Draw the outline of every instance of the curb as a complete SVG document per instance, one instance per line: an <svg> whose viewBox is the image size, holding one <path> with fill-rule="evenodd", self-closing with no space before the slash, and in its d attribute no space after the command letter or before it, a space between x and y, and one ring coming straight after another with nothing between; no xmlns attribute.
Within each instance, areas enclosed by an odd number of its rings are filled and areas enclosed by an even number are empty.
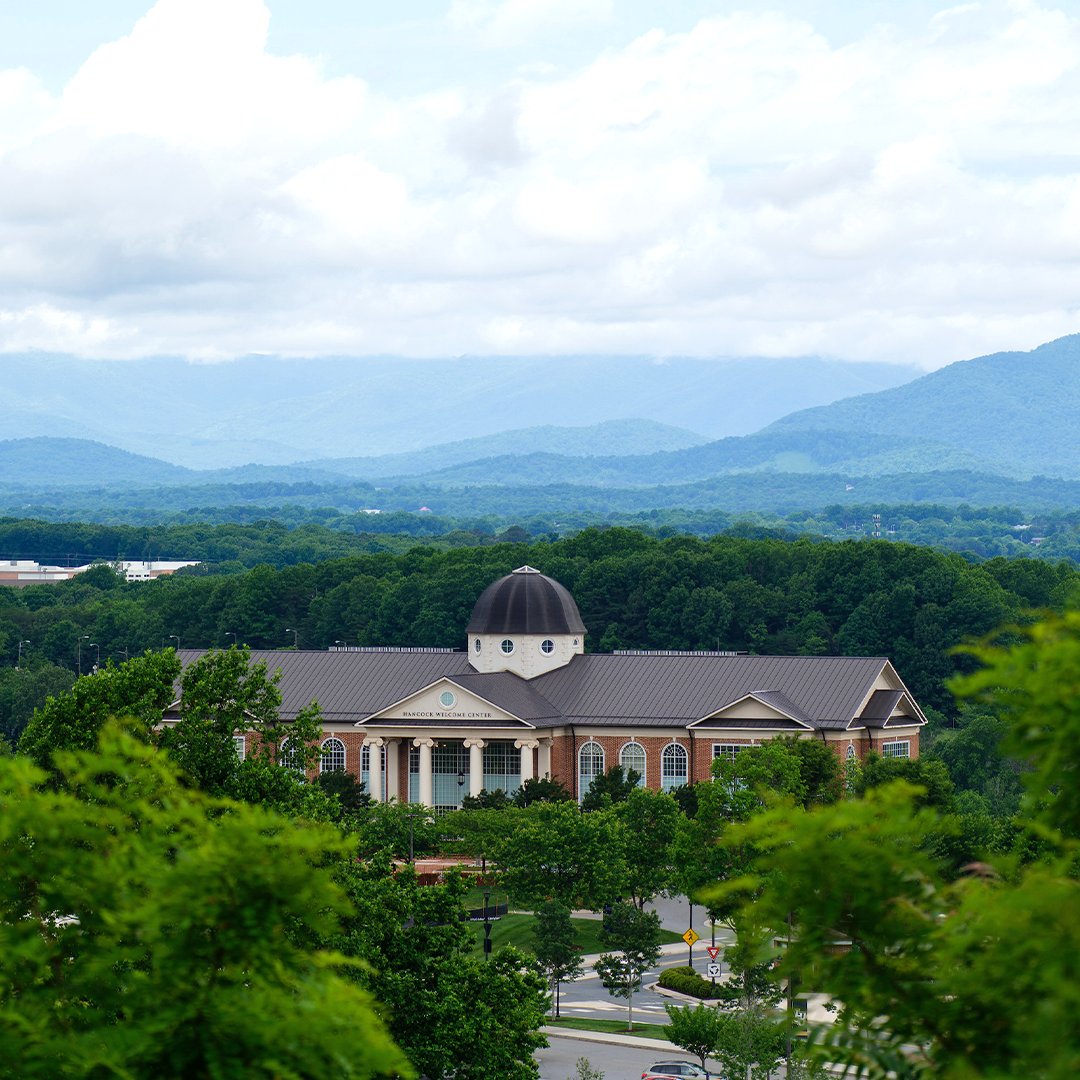
<svg viewBox="0 0 1080 1080"><path fill-rule="evenodd" d="M666 1053L670 1051L685 1054L685 1051L666 1040L647 1038L630 1034L620 1034L550 1026L544 1025L540 1031L550 1038L563 1038L600 1044L629 1046L638 1049L651 1049Z"/></svg>

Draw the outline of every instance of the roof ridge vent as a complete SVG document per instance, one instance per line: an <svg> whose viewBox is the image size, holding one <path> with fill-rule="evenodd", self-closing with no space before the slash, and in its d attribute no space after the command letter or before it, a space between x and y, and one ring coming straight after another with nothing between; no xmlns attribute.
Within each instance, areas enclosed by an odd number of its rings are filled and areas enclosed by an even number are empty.
<svg viewBox="0 0 1080 1080"><path fill-rule="evenodd" d="M528 565L525 565L512 571L513 574L540 574L540 571Z"/></svg>

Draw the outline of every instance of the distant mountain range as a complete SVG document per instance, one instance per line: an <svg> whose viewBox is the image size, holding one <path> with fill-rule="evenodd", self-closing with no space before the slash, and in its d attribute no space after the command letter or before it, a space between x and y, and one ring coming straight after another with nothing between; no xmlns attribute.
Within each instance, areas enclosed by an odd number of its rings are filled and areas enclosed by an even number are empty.
<svg viewBox="0 0 1080 1080"><path fill-rule="evenodd" d="M793 360L649 358L617 357L284 360L259 356L213 366L166 359L123 362L90 362L62 356L33 355L0 357L4 407L0 415L0 440L44 436L87 439L200 470L259 463L269 465L394 454L519 430L555 425L565 430L637 417L699 433L709 439L750 433L795 410L905 383L919 373L913 366L847 363L811 357ZM637 452L674 448L647 440ZM491 446L484 456L509 452L508 446ZM554 442L541 449L576 454ZM621 454L628 448L612 443L608 453ZM415 470L412 464L402 463L403 475ZM452 455L443 464L463 460Z"/></svg>
<svg viewBox="0 0 1080 1080"><path fill-rule="evenodd" d="M960 363L894 387L791 413L748 435L709 440L689 428L651 420L606 420L586 426L546 425L474 436L420 449L379 455L310 457L295 464L267 464L196 470L81 439L37 437L0 442L0 512L56 515L67 505L130 516L136 509L240 506L410 510L425 506L446 515L556 513L560 506L591 511L710 506L785 511L851 501L1010 503L1044 507L1079 501L1080 483L1080 334L1022 353L1001 353ZM702 419L707 386L686 401L687 416ZM513 416L492 391L489 414ZM739 414L740 400L732 399L726 408ZM80 487L85 495L64 495Z"/></svg>

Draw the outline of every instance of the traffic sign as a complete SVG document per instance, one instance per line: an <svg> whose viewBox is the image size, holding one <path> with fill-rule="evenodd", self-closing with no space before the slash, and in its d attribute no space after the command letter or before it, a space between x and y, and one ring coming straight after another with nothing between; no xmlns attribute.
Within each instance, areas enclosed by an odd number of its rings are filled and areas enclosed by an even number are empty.
<svg viewBox="0 0 1080 1080"><path fill-rule="evenodd" d="M690 928L681 936L687 945L691 947L700 939L700 935L692 928Z"/></svg>
<svg viewBox="0 0 1080 1080"><path fill-rule="evenodd" d="M707 946L706 948L711 960L715 960L721 951L721 947L715 946Z"/></svg>
<svg viewBox="0 0 1080 1080"><path fill-rule="evenodd" d="M714 979L721 976L722 972L722 967L720 963L716 962L710 962L707 966L707 977Z"/></svg>

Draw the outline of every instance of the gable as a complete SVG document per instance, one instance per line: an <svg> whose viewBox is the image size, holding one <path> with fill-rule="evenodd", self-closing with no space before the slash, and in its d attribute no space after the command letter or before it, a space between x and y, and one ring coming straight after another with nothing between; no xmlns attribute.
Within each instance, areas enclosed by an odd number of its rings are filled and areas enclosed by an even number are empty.
<svg viewBox="0 0 1080 1080"><path fill-rule="evenodd" d="M405 723L442 724L455 727L496 723L531 727L531 725L473 691L448 678L444 677L358 722L356 726L401 722Z"/></svg>
<svg viewBox="0 0 1080 1080"><path fill-rule="evenodd" d="M785 707L778 695L762 695L751 693L688 725L695 729L749 727L782 730L805 730L811 727L793 706Z"/></svg>

